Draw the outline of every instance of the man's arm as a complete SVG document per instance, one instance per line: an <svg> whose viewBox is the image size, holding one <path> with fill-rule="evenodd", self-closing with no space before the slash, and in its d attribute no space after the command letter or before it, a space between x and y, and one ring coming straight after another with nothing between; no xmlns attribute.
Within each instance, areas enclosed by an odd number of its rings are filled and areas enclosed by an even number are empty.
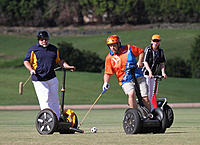
<svg viewBox="0 0 200 145"><path fill-rule="evenodd" d="M74 71L75 69L75 67L73 66L71 66L68 64L63 60L59 61L61 62L58 62L59 65L64 68L69 69L71 70L69 71Z"/></svg>
<svg viewBox="0 0 200 145"><path fill-rule="evenodd" d="M111 77L112 76L108 74L104 74L104 84L105 82L109 83Z"/></svg>
<svg viewBox="0 0 200 145"><path fill-rule="evenodd" d="M149 72L149 76L150 78L153 77L152 72L149 66L148 62L144 61L144 65L148 72Z"/></svg>
<svg viewBox="0 0 200 145"><path fill-rule="evenodd" d="M165 66L166 60L163 49L160 49L161 53L161 56L160 63L161 61L160 66L162 75L166 80L167 76L165 72Z"/></svg>
<svg viewBox="0 0 200 145"><path fill-rule="evenodd" d="M150 54L149 50L149 47L146 47L144 51L144 62L143 62L145 67L149 74L149 77L152 78L153 76L152 71L149 65L149 60L150 56L149 52Z"/></svg>
<svg viewBox="0 0 200 145"><path fill-rule="evenodd" d="M29 70L31 75L36 74L35 70L33 69L32 68L32 67L29 61L24 61L24 66Z"/></svg>
<svg viewBox="0 0 200 145"><path fill-rule="evenodd" d="M110 80L111 77L112 76L108 74L104 74L104 79L103 90L106 89L108 89L110 85L108 84Z"/></svg>
<svg viewBox="0 0 200 145"><path fill-rule="evenodd" d="M141 68L143 67L143 63L142 62L144 58L144 52L143 52L139 54L139 58L137 64L138 67Z"/></svg>
<svg viewBox="0 0 200 145"><path fill-rule="evenodd" d="M160 66L162 74L162 75L166 80L167 76L165 72L165 63L161 63Z"/></svg>

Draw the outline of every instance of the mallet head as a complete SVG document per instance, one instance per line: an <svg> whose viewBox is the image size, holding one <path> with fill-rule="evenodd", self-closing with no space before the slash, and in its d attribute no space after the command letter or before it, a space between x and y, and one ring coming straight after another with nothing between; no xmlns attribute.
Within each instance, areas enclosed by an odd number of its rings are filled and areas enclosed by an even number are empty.
<svg viewBox="0 0 200 145"><path fill-rule="evenodd" d="M23 82L19 82L19 94L22 95L23 93Z"/></svg>

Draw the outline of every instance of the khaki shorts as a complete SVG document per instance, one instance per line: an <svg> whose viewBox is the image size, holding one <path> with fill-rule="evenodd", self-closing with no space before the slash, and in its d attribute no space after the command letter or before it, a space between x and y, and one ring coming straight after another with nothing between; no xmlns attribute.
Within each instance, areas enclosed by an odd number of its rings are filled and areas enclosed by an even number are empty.
<svg viewBox="0 0 200 145"><path fill-rule="evenodd" d="M143 97L148 96L148 87L146 83L146 78L144 77L138 77L137 80L140 87L141 96ZM124 84L123 83L122 88L123 90L126 95L128 95L133 89L135 92L135 83L133 82L128 82Z"/></svg>

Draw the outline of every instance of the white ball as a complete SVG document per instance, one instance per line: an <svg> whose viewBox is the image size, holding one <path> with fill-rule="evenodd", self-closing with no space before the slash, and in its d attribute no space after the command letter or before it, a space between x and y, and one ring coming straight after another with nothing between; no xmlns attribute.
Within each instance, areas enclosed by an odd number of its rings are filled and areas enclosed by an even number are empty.
<svg viewBox="0 0 200 145"><path fill-rule="evenodd" d="M92 127L91 130L92 133L96 133L97 132L97 128L96 127Z"/></svg>

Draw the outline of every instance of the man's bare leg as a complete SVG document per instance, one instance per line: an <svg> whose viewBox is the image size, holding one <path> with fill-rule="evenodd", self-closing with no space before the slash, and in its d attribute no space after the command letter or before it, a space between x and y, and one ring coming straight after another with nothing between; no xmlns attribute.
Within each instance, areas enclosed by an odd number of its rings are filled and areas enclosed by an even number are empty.
<svg viewBox="0 0 200 145"><path fill-rule="evenodd" d="M137 109L137 105L135 92L133 91L131 91L128 96L129 96L128 100L128 104L130 108L132 108Z"/></svg>
<svg viewBox="0 0 200 145"><path fill-rule="evenodd" d="M149 101L148 96L144 96L142 99L145 106L150 112L151 110L151 106Z"/></svg>

